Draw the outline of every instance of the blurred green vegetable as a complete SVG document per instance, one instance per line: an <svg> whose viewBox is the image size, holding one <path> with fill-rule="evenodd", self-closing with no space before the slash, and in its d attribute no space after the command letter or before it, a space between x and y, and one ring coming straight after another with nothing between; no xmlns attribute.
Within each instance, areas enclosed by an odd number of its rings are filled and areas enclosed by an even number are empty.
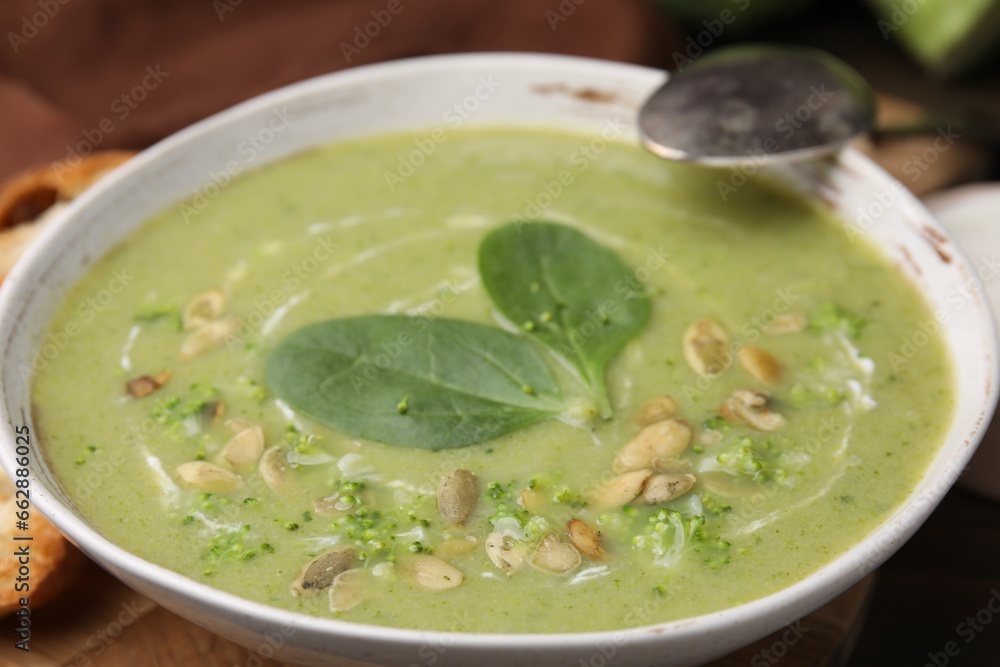
<svg viewBox="0 0 1000 667"><path fill-rule="evenodd" d="M996 51L1000 40L1000 0L866 0L878 17L878 27L885 40L894 39L929 71L942 78L951 77L964 73Z"/></svg>

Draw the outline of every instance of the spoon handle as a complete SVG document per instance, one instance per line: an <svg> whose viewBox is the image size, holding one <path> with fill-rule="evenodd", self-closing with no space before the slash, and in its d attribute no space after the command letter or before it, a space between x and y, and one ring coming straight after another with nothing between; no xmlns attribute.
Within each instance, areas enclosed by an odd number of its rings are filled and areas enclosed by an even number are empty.
<svg viewBox="0 0 1000 667"><path fill-rule="evenodd" d="M933 112L916 121L878 126L871 131L874 139L930 134L947 131L957 138L967 137L989 144L1000 145L1000 119L991 117L986 114L965 110L946 109Z"/></svg>

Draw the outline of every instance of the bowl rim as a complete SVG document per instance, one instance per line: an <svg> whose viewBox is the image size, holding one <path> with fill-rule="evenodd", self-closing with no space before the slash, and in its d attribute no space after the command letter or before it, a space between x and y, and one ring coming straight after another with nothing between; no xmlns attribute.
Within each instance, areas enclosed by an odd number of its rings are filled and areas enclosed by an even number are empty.
<svg viewBox="0 0 1000 667"><path fill-rule="evenodd" d="M805 611L821 605L878 566L893 552L882 548L876 559L863 558L866 544L882 529L894 525L897 544L909 537L944 496L974 451L972 445L962 449L945 439L938 452L954 450L956 464L935 481L921 480L890 516L861 541L788 587L742 604L678 620L612 630L572 633L494 633L444 632L453 638L450 648L480 649L557 650L581 643L597 645L603 642L639 644L692 636L709 637L758 616L779 615L791 622ZM174 148L241 117L268 109L309 92L396 76L438 67L443 73L501 65L527 69L564 68L649 78L651 85L664 76L662 71L632 64L552 54L488 53L426 56L356 67L318 76L259 95L195 123L149 147L70 204L15 266L0 293L0 328L0 338L6 343L18 323L9 316L31 308L18 302L34 290L27 280L35 266L58 248L57 237L81 210ZM57 498L35 471L36 461L29 470L33 504L75 543L104 566L124 573L231 618L357 640L404 647L424 644L432 631L364 624L309 615L255 602L192 579L144 559L111 542ZM967 445L981 440L997 398L998 370L996 333L980 285L976 285L977 307L986 312L990 330L982 332L992 341L990 384L979 421L965 432ZM0 420L8 425L0 434L0 460L10 474L14 468L14 416L5 399L0 401ZM850 147L841 154L841 163L868 179L887 182L888 174ZM927 497L929 502L916 513L901 517L918 497ZM0 394L7 374L9 353L4 351L0 371ZM907 190L903 200L918 212L926 210ZM943 238L951 238L928 214L921 214ZM954 386L961 384L956 374Z"/></svg>

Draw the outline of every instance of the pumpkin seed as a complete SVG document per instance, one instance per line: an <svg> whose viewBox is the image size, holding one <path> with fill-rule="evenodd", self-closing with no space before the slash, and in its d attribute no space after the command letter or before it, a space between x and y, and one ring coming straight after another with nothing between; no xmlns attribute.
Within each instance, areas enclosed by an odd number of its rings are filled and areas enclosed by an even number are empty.
<svg viewBox="0 0 1000 667"><path fill-rule="evenodd" d="M717 444L724 439L724 434L720 431L712 429L706 429L697 433L694 440L697 444L704 445L710 445Z"/></svg>
<svg viewBox="0 0 1000 667"><path fill-rule="evenodd" d="M314 513L326 516L335 515L340 512L336 508L336 504L339 500L339 494L334 494L334 495L313 501L313 511Z"/></svg>
<svg viewBox="0 0 1000 667"><path fill-rule="evenodd" d="M681 473L689 471L692 467L690 461L683 460L676 458L662 458L658 457L653 459L652 466L654 471L660 473Z"/></svg>
<svg viewBox="0 0 1000 667"><path fill-rule="evenodd" d="M265 451L260 459L259 466L259 470L262 478L268 487L273 491L278 491L285 485L288 468L287 457L284 448L277 446L273 446Z"/></svg>
<svg viewBox="0 0 1000 667"><path fill-rule="evenodd" d="M255 462L260 458L264 448L264 435L260 426L251 426L234 435L226 444L220 452L220 459L225 461L232 465L237 467Z"/></svg>
<svg viewBox="0 0 1000 667"><path fill-rule="evenodd" d="M444 476L440 481L437 493L437 504L438 510L442 517L451 524L458 525L465 523L475 508L478 494L477 490L476 477L472 472L464 469L456 469Z"/></svg>
<svg viewBox="0 0 1000 667"><path fill-rule="evenodd" d="M551 533L543 537L532 556L531 563L536 569L552 574L560 575L568 573L579 566L582 561L580 554L574 546L568 543L562 542Z"/></svg>
<svg viewBox="0 0 1000 667"><path fill-rule="evenodd" d="M525 551L523 546L510 537L506 537L499 533L495 532L487 536L485 543L486 552L491 561L495 565L509 577L524 566L526 559Z"/></svg>
<svg viewBox="0 0 1000 667"><path fill-rule="evenodd" d="M185 331L192 331L199 328L208 323L217 319L225 309L226 301L225 293L219 289L210 289L192 298L186 305L182 314L183 327Z"/></svg>
<svg viewBox="0 0 1000 667"><path fill-rule="evenodd" d="M612 467L615 472L622 472L650 467L654 458L668 458L675 457L683 452L690 443L692 432L690 427L685 422L673 419L669 419L646 426L618 452Z"/></svg>
<svg viewBox="0 0 1000 667"><path fill-rule="evenodd" d="M770 411L766 405L771 396L765 392L749 390L737 390L727 399L720 408L720 413L727 421L746 424L760 431L774 431L785 425L786 421L781 414Z"/></svg>
<svg viewBox="0 0 1000 667"><path fill-rule="evenodd" d="M438 557L447 559L472 553L477 548L477 541L474 539L467 539L457 538L455 539L447 540L434 547L434 552Z"/></svg>
<svg viewBox="0 0 1000 667"><path fill-rule="evenodd" d="M464 576L458 569L441 559L431 555L423 554L417 554L402 559L402 564L414 583L423 588L430 590L446 590L454 588L462 584L464 580Z"/></svg>
<svg viewBox="0 0 1000 667"><path fill-rule="evenodd" d="M353 568L342 572L334 578L329 590L329 603L331 611L337 612L349 610L361 602L366 596L366 590L363 569Z"/></svg>
<svg viewBox="0 0 1000 667"><path fill-rule="evenodd" d="M710 318L704 318L689 326L683 337L683 346L685 358L690 366L699 374L708 378L714 378L720 375L732 364L732 355L728 336L723 328L714 320Z"/></svg>
<svg viewBox="0 0 1000 667"><path fill-rule="evenodd" d="M606 555L602 545L601 533L585 522L577 518L568 521L567 530L569 538L578 551L589 558L597 560L603 559Z"/></svg>
<svg viewBox="0 0 1000 667"><path fill-rule="evenodd" d="M194 331L183 341L180 353L180 359L188 359L192 358L217 347L232 337L236 332L236 322L232 319L224 319L206 323Z"/></svg>
<svg viewBox="0 0 1000 667"><path fill-rule="evenodd" d="M526 488L521 490L519 497L519 504L526 510L532 513L537 513L541 510L545 503L543 495L532 489Z"/></svg>
<svg viewBox="0 0 1000 667"><path fill-rule="evenodd" d="M298 596L312 594L331 585L336 577L351 568L356 556L356 549L350 545L331 549L319 555L306 565L290 587L293 595Z"/></svg>
<svg viewBox="0 0 1000 667"><path fill-rule="evenodd" d="M241 480L236 474L217 465L204 461L193 461L180 464L176 469L178 476L185 482L194 487L210 493L219 493L231 490L240 484Z"/></svg>
<svg viewBox="0 0 1000 667"><path fill-rule="evenodd" d="M695 476L690 474L665 473L652 476L648 481L641 497L647 504L654 505L662 504L681 497L690 491L696 481Z"/></svg>
<svg viewBox="0 0 1000 667"><path fill-rule="evenodd" d="M742 366L756 379L768 385L773 385L779 381L782 373L781 365L774 356L765 350L757 347L745 346L739 350L739 359Z"/></svg>
<svg viewBox="0 0 1000 667"><path fill-rule="evenodd" d="M807 318L802 313L786 313L775 318L766 329L767 333L772 334L787 334L802 332L808 324Z"/></svg>
<svg viewBox="0 0 1000 667"><path fill-rule="evenodd" d="M641 427L645 427L655 423L669 419L675 415L677 410L676 402L671 398L667 396L660 396L646 402L640 409L636 418L637 424Z"/></svg>
<svg viewBox="0 0 1000 667"><path fill-rule="evenodd" d="M126 387L128 393L134 397L138 398L142 398L155 392L167 382L172 374L169 370L156 376L142 375L127 382Z"/></svg>
<svg viewBox="0 0 1000 667"><path fill-rule="evenodd" d="M230 418L225 423L226 428L235 433L238 433L254 426L253 423L241 418Z"/></svg>
<svg viewBox="0 0 1000 667"><path fill-rule="evenodd" d="M646 469L627 472L617 476L600 486L593 492L589 496L591 507L597 511L608 511L620 508L632 501L641 493L647 481L652 474L651 470Z"/></svg>

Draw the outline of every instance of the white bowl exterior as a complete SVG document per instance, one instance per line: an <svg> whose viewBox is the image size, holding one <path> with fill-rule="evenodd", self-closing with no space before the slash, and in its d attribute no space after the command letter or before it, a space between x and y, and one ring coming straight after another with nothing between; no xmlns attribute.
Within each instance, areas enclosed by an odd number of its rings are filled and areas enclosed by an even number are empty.
<svg viewBox="0 0 1000 667"><path fill-rule="evenodd" d="M1000 283L997 279L996 258L1000 250L1000 237L997 233L996 214L1000 207L1000 183L982 183L963 186L934 194L925 201L929 209L944 227L950 231L977 267L977 272L996 316L1000 309ZM959 482L962 487L1000 503L1000 423L995 421L986 433Z"/></svg>
<svg viewBox="0 0 1000 667"><path fill-rule="evenodd" d="M397 630L310 617L257 604L211 588L143 560L106 541L63 495L34 442L30 477L33 503L85 552L126 583L184 617L255 650L273 651L281 659L320 665L332 655L384 665L408 665L434 658L434 664L491 666L608 664L623 665L692 665L729 652L785 625L828 601L884 561L920 526L966 465L988 422L996 399L997 359L992 315L966 260L918 201L900 185L858 153L849 150L822 164L782 170L775 174L821 197L845 222L845 232L871 238L916 286L942 319L941 334L956 368L956 414L945 443L921 482L895 516L862 543L797 584L752 603L695 618L617 632L551 635L485 635ZM451 129L456 126L520 125L574 128L596 137L609 125L624 129L623 139L638 140L634 120L640 101L663 82L665 73L640 67L560 56L486 54L424 58L365 67L306 81L254 99L197 124L152 147L78 199L27 253L0 290L1 391L0 416L8 425L31 424L30 364L60 298L91 264L150 216L194 194L211 198L226 171L247 171L336 139L403 130ZM13 432L4 428L0 458L8 472L15 470ZM959 303L954 294L967 284L971 297ZM467 118L451 108L462 104Z"/></svg>

